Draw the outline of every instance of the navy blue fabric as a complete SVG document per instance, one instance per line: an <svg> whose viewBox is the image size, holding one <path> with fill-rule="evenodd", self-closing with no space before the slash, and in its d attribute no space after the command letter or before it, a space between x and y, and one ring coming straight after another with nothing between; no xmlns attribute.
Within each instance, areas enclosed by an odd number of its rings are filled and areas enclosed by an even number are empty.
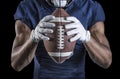
<svg viewBox="0 0 120 79"><path fill-rule="evenodd" d="M77 41L74 51L74 52L73 56L64 62L65 63L60 64L56 64L49 56L46 51L44 46L43 41L40 41L37 49L36 52L34 60L35 64L34 65L34 79L85 79L85 57L86 51L81 41ZM92 25L99 21L104 21L105 19L105 17L104 12L101 6L98 2L91 0L73 0L73 1L70 5L65 8L64 9L71 15L69 16L74 16L78 19L80 20L80 21L83 25L85 29L89 29ZM48 3L44 0L24 0L22 1L21 1L17 8L17 9L14 15L15 20L20 20L27 24L30 29L34 29L39 21L45 16L51 14L56 8L47 4Z"/></svg>

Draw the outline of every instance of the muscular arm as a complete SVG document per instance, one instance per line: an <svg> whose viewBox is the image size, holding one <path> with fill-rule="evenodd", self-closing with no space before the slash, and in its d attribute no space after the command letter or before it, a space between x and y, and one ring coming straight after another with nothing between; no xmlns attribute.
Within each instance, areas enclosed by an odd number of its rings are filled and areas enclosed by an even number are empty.
<svg viewBox="0 0 120 79"><path fill-rule="evenodd" d="M18 20L17 22L16 20L15 27L15 32L16 34L13 44L11 58L11 64L13 68L17 71L20 71L21 70L31 62L34 56L36 48L37 48L37 44L31 41L33 40L29 39L31 31L28 27L28 26L23 23L22 22Z"/></svg>
<svg viewBox="0 0 120 79"><path fill-rule="evenodd" d="M112 55L109 44L108 40L107 40L105 35L104 32L104 23L102 22L98 22L92 26L90 30L91 34L91 38L89 42L88 43L84 43L85 46L87 50L90 57L95 63L104 68L108 68L111 64L112 60Z"/></svg>

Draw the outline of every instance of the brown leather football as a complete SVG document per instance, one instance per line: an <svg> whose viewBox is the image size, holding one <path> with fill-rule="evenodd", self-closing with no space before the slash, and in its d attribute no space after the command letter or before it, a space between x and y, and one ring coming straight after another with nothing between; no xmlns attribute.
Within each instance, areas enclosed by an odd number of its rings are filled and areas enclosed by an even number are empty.
<svg viewBox="0 0 120 79"><path fill-rule="evenodd" d="M73 48L74 50L75 44L77 42L69 42L69 39L74 35L68 36L67 37L66 32L69 31L65 29L64 25L67 24L71 23L71 21L64 20L66 19L64 18L69 16L69 15L65 10L61 8L57 8L52 14L53 15L57 18L54 20L49 21L55 23L55 27L53 28L54 32L53 34L47 34L50 38L50 40L48 41L44 41L44 44L47 51L50 57L57 63L62 63L67 59L71 57L73 53Z"/></svg>

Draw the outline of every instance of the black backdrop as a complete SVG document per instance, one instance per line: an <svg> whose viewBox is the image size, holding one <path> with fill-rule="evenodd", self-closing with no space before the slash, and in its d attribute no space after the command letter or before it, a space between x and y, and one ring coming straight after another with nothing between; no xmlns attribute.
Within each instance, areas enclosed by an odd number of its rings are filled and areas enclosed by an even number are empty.
<svg viewBox="0 0 120 79"><path fill-rule="evenodd" d="M20 72L13 70L10 64L10 59L12 44L15 36L14 25L14 20L13 15L20 0L7 0L5 1L1 0L0 5L1 6L0 13L1 17L0 24L1 22L0 31L0 43L1 47L0 58L0 70L1 74L0 75L0 79L8 79L6 78L15 79L32 79L33 75L33 61L24 69ZM89 57L87 55L86 64L86 79L119 79L116 71L118 71L119 63L118 57L119 51L119 46L115 46L120 44L118 44L119 31L118 30L119 24L118 20L119 22L118 10L114 10L119 8L117 4L116 0L96 0L101 3L105 12L106 17L105 26L105 32L108 39L110 43L111 48L113 55L113 62L110 68L106 69L103 69L99 67L91 61Z"/></svg>

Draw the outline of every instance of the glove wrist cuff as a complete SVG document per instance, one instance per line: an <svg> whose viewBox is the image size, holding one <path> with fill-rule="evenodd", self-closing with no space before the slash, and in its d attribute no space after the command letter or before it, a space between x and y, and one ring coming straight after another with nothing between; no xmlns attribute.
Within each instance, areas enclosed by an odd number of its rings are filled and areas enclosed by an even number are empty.
<svg viewBox="0 0 120 79"><path fill-rule="evenodd" d="M85 43L89 41L90 41L91 35L90 36L90 31L86 31L85 40L82 42L86 42Z"/></svg>
<svg viewBox="0 0 120 79"><path fill-rule="evenodd" d="M35 30L32 30L30 35L30 39L34 42L37 43L41 40L35 35Z"/></svg>

